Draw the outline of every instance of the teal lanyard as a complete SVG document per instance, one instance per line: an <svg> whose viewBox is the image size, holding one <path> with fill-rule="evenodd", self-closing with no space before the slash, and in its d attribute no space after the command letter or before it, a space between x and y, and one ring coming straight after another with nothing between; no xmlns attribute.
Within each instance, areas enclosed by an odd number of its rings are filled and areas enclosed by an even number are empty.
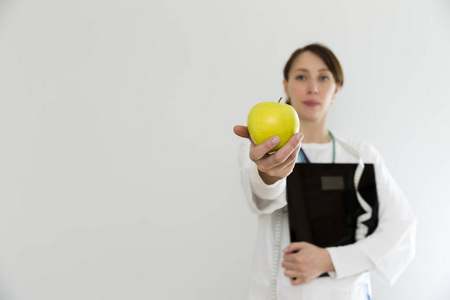
<svg viewBox="0 0 450 300"><path fill-rule="evenodd" d="M302 163L310 163L310 161L303 150L302 148L299 153L300 158ZM329 133L331 137L333 148L332 164L333 163L335 163L335 149L336 151L335 143L335 139L332 133L329 130Z"/></svg>

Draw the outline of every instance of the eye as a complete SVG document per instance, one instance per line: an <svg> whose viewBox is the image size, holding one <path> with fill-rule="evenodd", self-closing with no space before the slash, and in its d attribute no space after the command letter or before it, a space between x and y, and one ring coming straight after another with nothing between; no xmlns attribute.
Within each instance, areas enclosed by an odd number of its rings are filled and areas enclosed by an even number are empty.
<svg viewBox="0 0 450 300"><path fill-rule="evenodd" d="M319 78L323 81L328 81L329 79L329 77L327 76L322 76Z"/></svg>
<svg viewBox="0 0 450 300"><path fill-rule="evenodd" d="M300 80L304 80L307 78L303 75L299 75L295 78L297 79Z"/></svg>

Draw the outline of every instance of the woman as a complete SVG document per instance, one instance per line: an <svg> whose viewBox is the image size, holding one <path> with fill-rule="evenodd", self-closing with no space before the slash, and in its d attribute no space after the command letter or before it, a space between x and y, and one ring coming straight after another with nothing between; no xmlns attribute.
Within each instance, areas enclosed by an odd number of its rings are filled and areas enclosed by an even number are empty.
<svg viewBox="0 0 450 300"><path fill-rule="evenodd" d="M249 139L251 143L249 153L247 146L241 147L240 160L242 185L250 207L258 216L258 228L255 254L251 274L248 299L335 299L371 299L370 273L375 272L391 284L397 279L414 257L416 219L404 195L388 171L379 153L371 146L365 143L344 140L333 137L326 124L328 111L344 81L342 69L339 62L333 53L323 45L311 44L294 52L285 66L283 84L288 103L294 107L298 114L301 122L301 133L297 133L279 150L273 154L266 153L281 141L276 136L257 146L252 142L246 126L235 126L234 131L238 136ZM292 171L296 163L307 157L311 163L357 163L359 158L365 163L374 164L379 204L378 219L378 227L372 234L350 245L335 247L322 248L306 242L290 243L288 219L286 212L286 178ZM327 273L329 277L321 277L322 273Z"/></svg>

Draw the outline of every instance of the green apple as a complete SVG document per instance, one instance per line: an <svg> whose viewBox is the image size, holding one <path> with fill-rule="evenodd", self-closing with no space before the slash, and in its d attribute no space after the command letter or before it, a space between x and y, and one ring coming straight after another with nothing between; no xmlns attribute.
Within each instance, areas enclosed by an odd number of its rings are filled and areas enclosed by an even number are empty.
<svg viewBox="0 0 450 300"><path fill-rule="evenodd" d="M281 99L277 102L264 102L257 104L250 110L247 121L247 125L250 136L254 143L258 145L262 143L271 137L275 136L279 136L281 139L280 143L268 152L276 151L281 148L295 133L299 132L300 124L298 116L294 108L287 104L279 103Z"/></svg>

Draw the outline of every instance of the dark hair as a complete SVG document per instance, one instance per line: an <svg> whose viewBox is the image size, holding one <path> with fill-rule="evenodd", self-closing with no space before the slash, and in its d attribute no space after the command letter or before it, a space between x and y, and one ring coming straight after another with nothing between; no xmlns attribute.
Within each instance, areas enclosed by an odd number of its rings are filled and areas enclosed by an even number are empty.
<svg viewBox="0 0 450 300"><path fill-rule="evenodd" d="M315 54L321 58L327 67L333 75L335 82L342 88L344 81L344 77L342 68L338 60L332 51L327 47L317 43L313 43L302 48L295 50L287 62L284 68L284 80L288 81L289 72L295 59L304 52L309 51Z"/></svg>

